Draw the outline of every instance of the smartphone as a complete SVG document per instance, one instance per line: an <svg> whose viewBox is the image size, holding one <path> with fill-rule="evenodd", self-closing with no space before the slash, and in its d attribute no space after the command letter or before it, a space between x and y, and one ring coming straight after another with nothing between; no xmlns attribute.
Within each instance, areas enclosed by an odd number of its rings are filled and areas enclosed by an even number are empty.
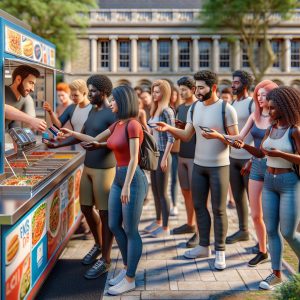
<svg viewBox="0 0 300 300"><path fill-rule="evenodd" d="M158 127L156 123L147 123L147 124L150 128L154 128Z"/></svg>
<svg viewBox="0 0 300 300"><path fill-rule="evenodd" d="M55 136L57 136L60 130L61 129L57 129L59 128L53 124L52 126L47 129Z"/></svg>
<svg viewBox="0 0 300 300"><path fill-rule="evenodd" d="M229 138L225 136L224 137L230 144L234 144L235 142L235 140L231 138Z"/></svg>
<svg viewBox="0 0 300 300"><path fill-rule="evenodd" d="M213 132L213 130L207 127L201 126L199 126L201 130L202 130L208 133L211 132Z"/></svg>

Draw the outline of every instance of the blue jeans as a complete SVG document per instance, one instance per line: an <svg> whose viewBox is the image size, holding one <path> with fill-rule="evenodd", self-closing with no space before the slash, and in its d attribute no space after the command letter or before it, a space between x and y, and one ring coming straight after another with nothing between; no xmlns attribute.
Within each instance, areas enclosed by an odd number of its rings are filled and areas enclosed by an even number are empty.
<svg viewBox="0 0 300 300"><path fill-rule="evenodd" d="M172 158L171 173L171 197L173 206L176 206L177 202L178 181L178 153L171 153Z"/></svg>
<svg viewBox="0 0 300 300"><path fill-rule="evenodd" d="M297 190L299 191L300 182L294 172L286 173L275 175L271 174L267 171L265 175L262 199L263 213L269 241L269 245L272 265L272 270L281 270L282 264L282 248L283 250L282 236L284 237L298 257L300 259L300 233L296 232L299 219L300 199Z"/></svg>
<svg viewBox="0 0 300 300"><path fill-rule="evenodd" d="M109 205L108 209L109 215L109 226L115 237L118 245L121 252L124 265L127 266L127 276L133 278L135 275L138 263L142 254L142 241L138 229L138 227L145 197L147 193L148 183L144 173L138 165L130 186L130 199L128 204L122 204L121 199L121 193L126 176L127 171L127 167L117 167L115 178L110 191L109 198Z"/></svg>

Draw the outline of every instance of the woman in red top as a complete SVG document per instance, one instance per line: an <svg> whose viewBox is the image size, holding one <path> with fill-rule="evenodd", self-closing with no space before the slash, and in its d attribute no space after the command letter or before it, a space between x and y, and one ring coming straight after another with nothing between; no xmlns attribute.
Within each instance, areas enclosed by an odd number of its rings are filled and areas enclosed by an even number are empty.
<svg viewBox="0 0 300 300"><path fill-rule="evenodd" d="M143 171L138 165L139 159L139 151L143 138L143 132L142 127L136 119L138 117L139 109L138 99L134 90L127 86L119 86L112 91L111 109L117 116L119 120L104 131L94 138L83 134L76 133L76 138L89 142L84 147L88 150L106 146L114 152L117 162L117 166L115 178L110 191L108 213L109 211L109 226L115 237L123 258L124 268L117 276L109 281L110 287L108 291L109 294L116 295L126 292L135 288L135 275L138 263L142 253L142 241L138 231L138 227L143 206L143 202L147 192L148 185L146 177ZM62 129L63 132L70 133L70 131L66 131Z"/></svg>

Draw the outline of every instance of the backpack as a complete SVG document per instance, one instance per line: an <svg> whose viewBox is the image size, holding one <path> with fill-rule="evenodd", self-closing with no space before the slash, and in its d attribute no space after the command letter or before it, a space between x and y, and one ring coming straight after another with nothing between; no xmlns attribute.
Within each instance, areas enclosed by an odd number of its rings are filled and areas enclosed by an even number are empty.
<svg viewBox="0 0 300 300"><path fill-rule="evenodd" d="M224 130L227 135L228 133L226 125L226 117L225 115L227 103L228 102L224 101L222 103L222 121ZM192 104L190 112L191 120L193 123L193 116L194 110L196 103L200 100L198 100L196 101Z"/></svg>
<svg viewBox="0 0 300 300"><path fill-rule="evenodd" d="M155 171L157 170L159 158L160 154L158 150L157 144L153 136L149 133L146 130L141 124L144 136L143 142L142 143L140 147L140 158L139 165L142 169L150 171ZM125 132L126 130L127 140L129 140L128 131L128 127L130 120L126 123ZM113 129L114 130L116 125L115 125ZM118 123L117 121L116 124Z"/></svg>
<svg viewBox="0 0 300 300"><path fill-rule="evenodd" d="M292 136L294 129L294 128L292 125L289 129L288 137L289 137L290 142L292 146L293 153L297 153L297 150L295 142ZM300 178L300 174L299 165L295 164L293 164L293 169L294 171L298 177L299 178Z"/></svg>
<svg viewBox="0 0 300 300"><path fill-rule="evenodd" d="M253 99L253 97L249 103L248 108L249 117L251 115L252 111L251 111L254 100ZM231 104L232 106L236 100L233 100Z"/></svg>

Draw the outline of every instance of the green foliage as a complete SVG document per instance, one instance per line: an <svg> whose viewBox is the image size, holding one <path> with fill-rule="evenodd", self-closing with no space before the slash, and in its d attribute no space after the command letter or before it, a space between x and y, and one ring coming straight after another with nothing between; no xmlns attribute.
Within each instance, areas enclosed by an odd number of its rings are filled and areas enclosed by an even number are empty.
<svg viewBox="0 0 300 300"><path fill-rule="evenodd" d="M293 276L291 280L288 281L281 285L279 289L275 291L275 299L280 300L298 300L300 296L300 274L296 274L298 275Z"/></svg>
<svg viewBox="0 0 300 300"><path fill-rule="evenodd" d="M48 40L57 46L57 66L60 67L62 62L67 59L75 56L77 47L76 30L83 30L88 24L87 12L92 8L96 6L96 0L13 0L0 0L0 9L5 11L30 25L32 28L32 32Z"/></svg>

